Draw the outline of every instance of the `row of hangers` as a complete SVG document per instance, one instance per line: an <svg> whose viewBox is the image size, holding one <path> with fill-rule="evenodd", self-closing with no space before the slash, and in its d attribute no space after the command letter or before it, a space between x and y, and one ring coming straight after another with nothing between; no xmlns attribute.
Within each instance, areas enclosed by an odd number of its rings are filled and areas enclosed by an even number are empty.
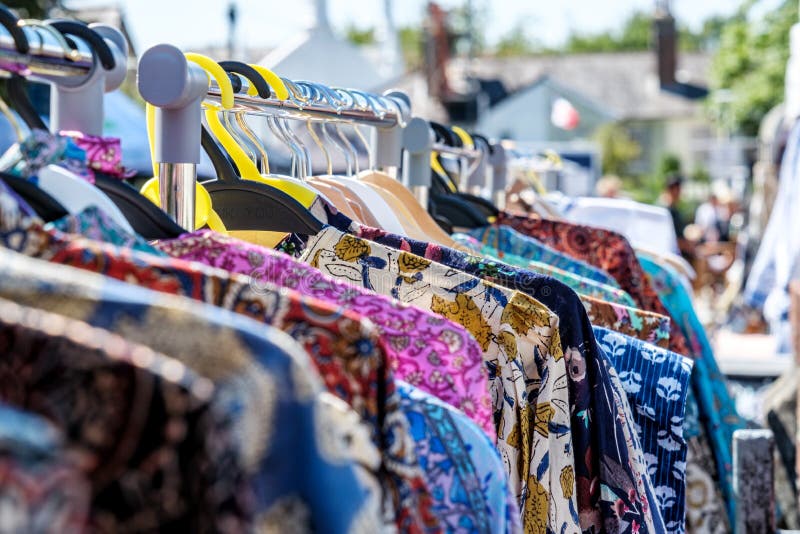
<svg viewBox="0 0 800 534"><path fill-rule="evenodd" d="M398 92L376 95L352 89L332 88L317 83L287 80L260 66L233 61L216 62L196 54L184 54L170 45L158 45L145 52L139 60L138 90L148 103L147 122L154 162L154 177L139 191L117 179L98 175L94 186L57 167L46 169L37 186L11 176L2 176L46 220L54 220L94 202L122 225L149 239L169 238L205 225L226 232L265 232L315 234L327 222L311 209L321 196L354 220L419 239L454 246L446 229L487 225L498 212L498 206L475 193L494 175L494 190L499 194L504 188L504 161L497 157L503 148L476 134L411 117L408 98ZM73 130L102 135L102 92L117 89L124 79L128 46L120 32L107 26L70 21L23 21L2 7L0 21L11 39L0 39L0 70L8 74L8 104L31 129L45 129L45 124L33 108L24 89L28 79L52 85L50 131ZM269 152L251 125L255 119L291 152L291 175L276 174L270 165ZM297 132L302 130L324 154L326 173L314 176L310 154ZM208 154L217 176L198 182L196 168L201 148ZM344 160L344 172L334 175L332 153L335 149ZM360 162L361 146L371 160L365 169ZM362 127L373 127L372 139L368 142ZM292 129L291 121L304 127ZM398 180L400 167L404 184Z"/></svg>

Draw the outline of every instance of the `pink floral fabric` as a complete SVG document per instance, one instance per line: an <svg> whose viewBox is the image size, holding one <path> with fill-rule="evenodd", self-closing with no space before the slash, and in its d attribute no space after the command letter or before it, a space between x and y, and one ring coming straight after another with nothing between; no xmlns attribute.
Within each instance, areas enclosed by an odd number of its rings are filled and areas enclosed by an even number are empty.
<svg viewBox="0 0 800 534"><path fill-rule="evenodd" d="M175 239L155 242L153 246L173 257L193 261L251 277L251 284L257 291L259 284L269 283L297 290L302 293L356 311L374 322L386 343L395 376L461 410L481 427L494 442L496 438L487 372L484 367L482 350L475 339L462 327L445 318L333 278L282 253L207 230L200 230Z"/></svg>
<svg viewBox="0 0 800 534"><path fill-rule="evenodd" d="M124 168L122 164L122 153L120 138L95 136L73 131L62 131L60 134L71 138L75 144L86 152L86 164L91 169L119 179L125 179L134 176L136 172Z"/></svg>

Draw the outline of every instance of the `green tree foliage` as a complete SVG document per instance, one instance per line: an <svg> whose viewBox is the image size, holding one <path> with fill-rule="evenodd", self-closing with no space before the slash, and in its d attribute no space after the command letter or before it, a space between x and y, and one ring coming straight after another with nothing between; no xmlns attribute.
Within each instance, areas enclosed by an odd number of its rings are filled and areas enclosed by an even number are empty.
<svg viewBox="0 0 800 534"><path fill-rule="evenodd" d="M408 26L398 29L398 40L405 64L410 71L423 67L424 49L423 32L421 28L417 26ZM377 37L375 28L360 28L354 25L350 25L345 31L345 38L349 41L357 46L363 46L375 44L377 40Z"/></svg>
<svg viewBox="0 0 800 534"><path fill-rule="evenodd" d="M723 31L729 22L731 17L715 15L709 18L704 21L700 30L696 33L686 29L680 29L680 49L686 51L713 51L717 49L719 45Z"/></svg>
<svg viewBox="0 0 800 534"><path fill-rule="evenodd" d="M399 29L398 33L398 37L405 64L409 70L414 70L422 67L424 62L424 48L423 33L420 27L408 26Z"/></svg>
<svg viewBox="0 0 800 534"><path fill-rule="evenodd" d="M346 39L357 46L370 45L376 43L375 28L369 28L363 29L358 27L351 23L345 30L345 35Z"/></svg>
<svg viewBox="0 0 800 534"><path fill-rule="evenodd" d="M593 136L601 149L602 157L602 169L604 174L623 176L627 175L627 166L641 155L641 147L637 141L633 139L622 125L614 123L610 123L599 127Z"/></svg>
<svg viewBox="0 0 800 534"><path fill-rule="evenodd" d="M635 200L646 203L651 204L657 203L665 190L668 177L674 174L682 174L682 163L680 159L677 155L671 153L667 153L661 156L653 173L624 177L625 190L630 192ZM690 210L684 214L687 216L691 215Z"/></svg>
<svg viewBox="0 0 800 534"><path fill-rule="evenodd" d="M495 55L499 57L516 57L530 55L542 51L542 47L530 36L527 30L527 25L523 22L518 22L509 33L502 37L497 43L495 47Z"/></svg>
<svg viewBox="0 0 800 534"><path fill-rule="evenodd" d="M652 47L653 39L653 18L651 13L643 11L636 11L627 18L619 31L606 31L594 34L572 34L568 39L564 47L564 52L575 53L637 51L647 50ZM693 32L690 28L679 27L679 45L682 50L687 51L709 50L718 40L727 18L721 17L712 17L706 21L698 32Z"/></svg>
<svg viewBox="0 0 800 534"><path fill-rule="evenodd" d="M679 157L675 154L669 153L665 153L660 159L657 171L658 176L665 178L672 174L680 174L682 171L682 163Z"/></svg>
<svg viewBox="0 0 800 534"><path fill-rule="evenodd" d="M651 38L652 17L644 12L639 11L634 13L626 19L621 31L607 31L594 34L574 34L569 37L565 46L565 51L571 53L602 52L647 50L650 46Z"/></svg>
<svg viewBox="0 0 800 534"><path fill-rule="evenodd" d="M720 38L719 48L713 60L711 75L712 89L725 89L730 91L731 98L726 102L712 101L712 110L717 118L733 126L735 131L747 135L755 135L762 119L769 110L783 100L785 71L789 53L789 30L798 19L798 0L785 0L776 8L767 12L759 20L753 20L751 10L760 0L748 0L742 6L738 13L725 25Z"/></svg>

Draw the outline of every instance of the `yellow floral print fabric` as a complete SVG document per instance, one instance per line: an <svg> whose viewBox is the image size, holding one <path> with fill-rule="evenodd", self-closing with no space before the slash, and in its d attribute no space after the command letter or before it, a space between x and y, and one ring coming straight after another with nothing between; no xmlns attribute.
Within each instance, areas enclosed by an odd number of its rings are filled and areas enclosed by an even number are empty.
<svg viewBox="0 0 800 534"><path fill-rule="evenodd" d="M558 316L530 296L483 281L473 276L405 251L396 250L328 227L310 239L301 259L332 276L444 316L466 328L482 347L488 372L498 434L497 446L509 477L510 486L518 497L525 533L565 532L580 532L576 500L576 488L570 421L567 368L560 342Z"/></svg>

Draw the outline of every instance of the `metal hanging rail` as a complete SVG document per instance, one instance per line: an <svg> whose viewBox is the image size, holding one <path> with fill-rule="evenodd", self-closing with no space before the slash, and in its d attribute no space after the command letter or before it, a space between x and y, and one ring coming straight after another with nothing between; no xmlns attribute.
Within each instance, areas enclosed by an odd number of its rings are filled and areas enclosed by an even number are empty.
<svg viewBox="0 0 800 534"><path fill-rule="evenodd" d="M149 48L140 58L137 83L141 96L155 108L155 160L159 165L159 186L163 209L184 228L193 228L196 167L200 160L201 102L222 103L221 90L198 65L189 62L181 51L174 46L163 44ZM387 106L382 97L344 89L336 90L316 84L287 82L294 92L289 100L263 99L239 93L234 96L233 106L224 111L288 117L300 119L350 123L375 127L373 131L382 134L373 145L373 151L380 156L377 160L378 166L397 165L401 152L401 136L397 134L405 125L409 111L406 103L391 99L397 106ZM302 91L296 92L300 85L320 90L320 94L311 97ZM365 105L357 102L354 93L365 99ZM380 110L371 104L379 102ZM249 85L242 81L243 90ZM397 147L391 143L396 137Z"/></svg>
<svg viewBox="0 0 800 534"><path fill-rule="evenodd" d="M234 107L226 111L241 111L257 115L275 115L304 120L308 119L326 121L356 123L381 128L393 128L399 124L397 113L390 111L377 114L371 110L367 109L351 108L337 109L328 104L322 104L317 102L299 103L293 100L264 99L243 94L236 94ZM217 85L213 81L205 99L219 104L221 98L221 93Z"/></svg>
<svg viewBox="0 0 800 534"><path fill-rule="evenodd" d="M94 61L91 54L78 51L71 51L70 58L66 56L64 50L56 46L42 43L37 44L31 44L31 51L27 54L18 53L10 36L2 35L0 39L0 71L9 72L24 75L59 76L82 76L88 74L92 69Z"/></svg>
<svg viewBox="0 0 800 534"><path fill-rule="evenodd" d="M464 157L470 159L478 159L482 157L482 154L480 150L466 148L464 147L454 147L440 143L434 143L431 150L442 154L446 154L459 157Z"/></svg>

